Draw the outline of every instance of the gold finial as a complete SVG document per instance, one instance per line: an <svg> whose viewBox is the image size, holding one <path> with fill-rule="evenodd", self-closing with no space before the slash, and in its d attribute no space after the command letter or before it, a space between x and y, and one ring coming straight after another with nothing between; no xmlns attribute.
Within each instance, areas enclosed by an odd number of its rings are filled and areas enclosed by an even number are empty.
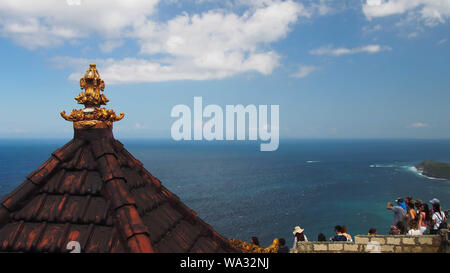
<svg viewBox="0 0 450 273"><path fill-rule="evenodd" d="M102 105L106 105L109 101L104 94L100 94L100 91L104 91L105 85L98 72L95 64L90 64L90 66L83 77L80 80L80 87L86 91L80 93L75 99L78 103L84 105L86 109L73 109L70 115L66 115L64 110L59 114L66 120L74 122L74 128L89 128L93 127L100 128L111 127L113 122L121 120L124 116L124 112L117 116L113 110L99 107Z"/></svg>
<svg viewBox="0 0 450 273"><path fill-rule="evenodd" d="M89 68L86 72L84 76L80 80L80 87L86 91L80 93L75 99L79 104L83 104L87 107L97 107L101 105L105 105L109 101L104 94L100 94L100 91L104 91L105 85L98 72L95 64L90 64Z"/></svg>

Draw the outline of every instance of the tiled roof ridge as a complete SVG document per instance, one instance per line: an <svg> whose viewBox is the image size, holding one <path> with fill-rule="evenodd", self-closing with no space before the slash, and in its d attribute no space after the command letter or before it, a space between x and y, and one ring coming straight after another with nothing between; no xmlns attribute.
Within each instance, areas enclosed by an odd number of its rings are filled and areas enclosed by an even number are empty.
<svg viewBox="0 0 450 273"><path fill-rule="evenodd" d="M149 253L154 252L149 235L149 231L139 215L135 201L130 195L125 177L121 170L113 142L115 141L113 138L105 137L90 142L89 144L91 151L99 165L99 169L104 185L106 198L111 201L111 208L114 212L114 220L118 224L118 228L121 234L127 243L128 247L131 252L142 252Z"/></svg>
<svg viewBox="0 0 450 273"><path fill-rule="evenodd" d="M24 200L30 194L38 190L38 186L57 169L57 166L62 162L70 160L79 147L84 144L84 141L79 139L73 139L60 148L53 152L49 159L45 162L37 169L32 172L26 176L26 180L21 184L12 192L3 197L0 201L0 210L5 209L9 212L16 210L19 205L20 207L20 201ZM2 225L1 216L0 218L0 228Z"/></svg>
<svg viewBox="0 0 450 273"><path fill-rule="evenodd" d="M22 208L26 204L21 204L21 200L26 200L28 196L39 191L41 182L51 175L62 164L72 159L82 145L87 144L91 150L103 166L99 168L104 182L106 198L108 200L112 200L112 207L116 215L113 221L117 221L120 233L126 241L131 252L153 252L149 238L149 232L137 213L136 206L133 199L128 194L127 189L124 184L126 182L124 177L120 173L120 168L117 168L117 161L116 154L112 146L110 145L111 139L104 138L89 142L74 138L62 147L53 152L50 158L36 170L31 172L23 183L17 187L14 191L3 198L0 202L0 228L8 222L13 212ZM33 213L35 216L41 208L43 203ZM84 212L89 204L85 204ZM43 193L44 199L48 193ZM33 223L29 218L27 222ZM98 145L102 146L98 150ZM66 195L66 193L60 195Z"/></svg>

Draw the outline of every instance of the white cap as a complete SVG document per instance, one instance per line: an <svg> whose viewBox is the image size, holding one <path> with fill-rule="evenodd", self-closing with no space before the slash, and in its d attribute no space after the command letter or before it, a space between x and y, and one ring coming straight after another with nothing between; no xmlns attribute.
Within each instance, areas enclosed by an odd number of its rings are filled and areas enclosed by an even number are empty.
<svg viewBox="0 0 450 273"><path fill-rule="evenodd" d="M440 201L436 198L434 198L428 202L432 203L430 204L440 204Z"/></svg>

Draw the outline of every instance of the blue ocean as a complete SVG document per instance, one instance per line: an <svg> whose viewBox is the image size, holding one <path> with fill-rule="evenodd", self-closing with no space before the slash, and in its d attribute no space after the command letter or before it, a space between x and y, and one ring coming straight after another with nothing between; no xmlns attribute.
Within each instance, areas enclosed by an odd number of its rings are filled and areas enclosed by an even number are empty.
<svg viewBox="0 0 450 273"><path fill-rule="evenodd" d="M167 188L176 194L203 219L214 227L218 232L227 237L248 240L253 236L259 237L261 244L267 246L276 237L283 237L291 244L293 226L301 226L310 240L315 240L320 232L332 237L334 225L346 225L350 234L366 234L371 227L376 228L380 234L387 234L393 218L392 212L386 210L386 203L400 197L411 196L415 199L427 201L435 197L440 199L444 209L450 206L450 181L426 178L416 171L413 166L423 160L450 161L450 140L281 140L279 149L274 152L259 152L259 142L177 142L166 140L134 140L120 139L127 149L142 162L151 173L160 179ZM54 151L69 140L0 140L0 196L7 194L23 181L26 175L41 165Z"/></svg>

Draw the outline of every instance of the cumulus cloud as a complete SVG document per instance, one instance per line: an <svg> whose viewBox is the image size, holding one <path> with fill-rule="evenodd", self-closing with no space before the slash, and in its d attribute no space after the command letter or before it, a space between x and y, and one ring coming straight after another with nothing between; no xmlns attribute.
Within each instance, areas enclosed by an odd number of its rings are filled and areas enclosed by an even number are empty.
<svg viewBox="0 0 450 273"><path fill-rule="evenodd" d="M383 51L388 51L393 49L389 48L391 47L374 44L372 45L367 45L359 47L353 48L343 48L345 47L334 48L330 45L311 50L310 53L312 55L322 55L337 56L354 54L361 53L365 53L372 54Z"/></svg>
<svg viewBox="0 0 450 273"><path fill-rule="evenodd" d="M2 0L0 3L0 34L5 37L9 37L21 45L31 49L39 47L50 47L59 46L68 40L87 37L93 33L96 33L109 38L116 38L121 37L128 28L141 21L145 21L147 17L154 13L159 0L100 0L92 1L80 0L79 3L75 1L51 0L41 0L36 3L25 0Z"/></svg>
<svg viewBox="0 0 450 273"><path fill-rule="evenodd" d="M299 65L299 68L295 73L291 74L291 77L299 78L303 78L309 75L313 72L317 70L317 67L315 66Z"/></svg>
<svg viewBox="0 0 450 273"><path fill-rule="evenodd" d="M269 46L286 37L300 17L309 18L313 15L323 15L332 11L328 0L313 1L307 2L307 6L292 0L236 0L228 2L216 1L224 7L195 13L181 13L164 20L160 20L157 13L160 2L181 4L181 1L137 0L98 0L94 1L80 0L42 0L32 5L27 0L2 0L0 4L0 35L10 38L19 44L30 49L61 46L67 43L92 48L92 41L97 42L100 50L107 55L130 41L138 46L136 52L131 52L128 58L116 59L111 58L94 60L102 69L102 74L109 83L124 83L181 80L197 80L220 79L247 72L254 72L266 75L271 73L278 66L281 56ZM94 61L80 58L66 58L61 56L51 59L59 67L71 67L77 70L69 76L75 79L84 72L86 64ZM211 1L193 0L198 4Z"/></svg>
<svg viewBox="0 0 450 273"><path fill-rule="evenodd" d="M255 71L264 74L269 74L278 62L277 56L271 56L276 53L269 52L262 54L254 54L251 58L247 59L242 62L236 61L237 68L225 67L214 69L195 66L190 60L178 59L172 59L170 62L166 61L161 62L137 58L126 58L118 60L112 58L104 59L92 59L61 57L55 57L51 60L55 67L71 67L78 72L69 74L69 79L77 81L82 76L86 68L86 64L93 62L97 64L102 76L108 84L116 84L135 83L156 82L180 80L197 80L220 79L228 77L240 72Z"/></svg>
<svg viewBox="0 0 450 273"><path fill-rule="evenodd" d="M143 20L135 23L132 29L127 33L127 37L137 41L140 51L139 57L119 59L100 59L96 61L101 69L103 77L111 83L148 82L178 80L196 80L219 79L232 76L236 74L253 71L265 75L269 74L278 66L280 57L277 53L269 48L270 43L280 40L288 34L291 24L295 23L300 16L310 16L302 4L291 1L269 1L261 7L245 11L241 14L223 10L212 10L197 14L190 15L186 13L177 16L165 22L159 22L152 20ZM71 65L76 66L86 60L59 57L52 60L60 65ZM103 45L105 51L114 49L115 44L110 45ZM83 70L79 70L69 77L76 79Z"/></svg>
<svg viewBox="0 0 450 273"><path fill-rule="evenodd" d="M410 17L423 22L429 26L433 26L445 22L450 16L450 1L446 0L367 0L363 5L362 10L368 20L372 20L374 18L405 14Z"/></svg>

